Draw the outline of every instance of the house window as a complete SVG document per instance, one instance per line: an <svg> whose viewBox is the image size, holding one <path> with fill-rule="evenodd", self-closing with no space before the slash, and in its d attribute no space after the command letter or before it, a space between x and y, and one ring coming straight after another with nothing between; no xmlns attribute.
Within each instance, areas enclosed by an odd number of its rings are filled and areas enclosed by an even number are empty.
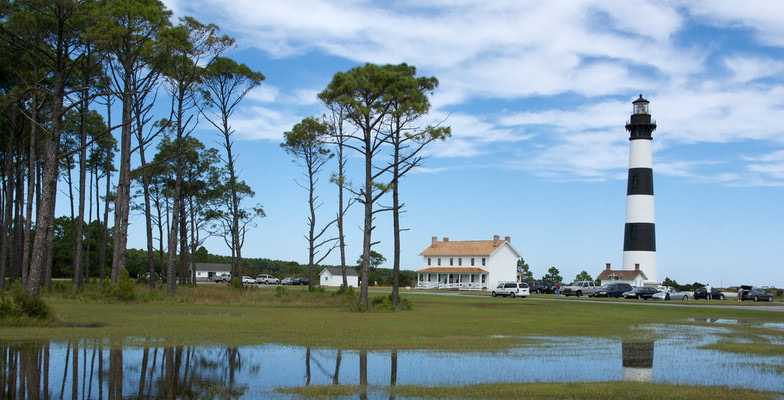
<svg viewBox="0 0 784 400"><path fill-rule="evenodd" d="M470 260L470 265L473 266L475 265L475 260L476 259L472 258Z"/></svg>
<svg viewBox="0 0 784 400"><path fill-rule="evenodd" d="M450 267L451 266L455 265L453 263L453 258L450 258L449 265L450 263Z"/></svg>
<svg viewBox="0 0 784 400"><path fill-rule="evenodd" d="M430 266L431 264L432 259L430 258L428 258L427 261L427 265Z"/></svg>
<svg viewBox="0 0 784 400"><path fill-rule="evenodd" d="M437 265L440 266L441 264L441 258L438 258L437 261Z"/></svg>
<svg viewBox="0 0 784 400"><path fill-rule="evenodd" d="M462 266L462 258L458 258L458 266Z"/></svg>
<svg viewBox="0 0 784 400"><path fill-rule="evenodd" d="M486 259L484 258L482 258L482 266L486 266Z"/></svg>

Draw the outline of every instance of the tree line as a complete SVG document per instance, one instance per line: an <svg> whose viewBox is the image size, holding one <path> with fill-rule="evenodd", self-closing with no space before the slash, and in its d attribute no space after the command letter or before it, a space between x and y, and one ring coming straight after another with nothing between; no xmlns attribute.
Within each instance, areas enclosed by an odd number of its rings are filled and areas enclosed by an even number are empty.
<svg viewBox="0 0 784 400"><path fill-rule="evenodd" d="M74 288L80 289L87 278L118 280L120 270L126 269L130 252L127 248L130 210L137 209L145 218L145 271L166 275L167 294L175 294L177 283L190 283L189 266L205 239L211 235L225 238L234 277L242 275L242 250L246 234L265 213L260 204L249 204L255 193L237 174L231 118L248 92L263 83L264 75L225 56L235 46L234 39L221 34L219 27L186 16L172 23L171 14L159 0L19 0L0 3L0 186L0 288L19 279L30 296L51 285L55 255L69 254ZM302 186L307 192L308 275L312 277L316 267L333 251L340 251L340 267L347 269L344 228L346 212L354 203L362 207L362 241L360 302L367 306L367 287L371 279L375 221L379 212L392 212L394 249L392 274L393 304L399 303L401 210L400 179L424 161L423 149L430 143L450 137L450 128L438 122L424 123L430 108L429 97L439 84L436 78L417 76L415 66L365 64L336 75L318 97L325 110L321 115L307 117L284 134L283 149L304 167ZM336 188L337 215L322 216L316 186L329 160L335 159L337 170L328 177ZM209 148L191 135L199 121L206 121L219 139L221 149ZM350 151L360 156L362 179L354 186L346 173ZM56 218L55 205L59 193L65 193L71 214ZM70 252L56 251L56 246L67 246ZM56 265L68 265L60 258Z"/></svg>
<svg viewBox="0 0 784 400"><path fill-rule="evenodd" d="M230 117L247 92L264 81L264 75L223 56L234 46L234 39L220 34L219 28L185 16L173 24L170 11L158 0L25 0L1 3L0 12L0 170L0 285L20 280L30 296L51 285L55 235L69 231L74 287L80 290L86 277L110 278L114 283L126 265L129 212L137 207L145 217L147 244L146 261L150 274L160 265L168 277L167 292L175 294L177 270L182 283L186 281L189 261L208 233L224 235L232 252L232 265L239 265L243 236L256 217L263 216L263 208L245 204L254 192L236 175ZM221 140L223 151L210 149L190 135L199 116L210 123ZM66 193L71 215L55 219L55 204L59 193ZM171 100L165 108L159 98Z"/></svg>

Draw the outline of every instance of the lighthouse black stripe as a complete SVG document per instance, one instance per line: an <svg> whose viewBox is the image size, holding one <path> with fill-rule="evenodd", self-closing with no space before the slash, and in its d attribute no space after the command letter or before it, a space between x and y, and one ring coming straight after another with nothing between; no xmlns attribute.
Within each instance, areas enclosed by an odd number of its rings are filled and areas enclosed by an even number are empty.
<svg viewBox="0 0 784 400"><path fill-rule="evenodd" d="M625 223L624 247L623 251L656 251L655 238L655 223Z"/></svg>
<svg viewBox="0 0 784 400"><path fill-rule="evenodd" d="M628 176L627 195L654 195L653 186L653 173L651 168L630 168Z"/></svg>

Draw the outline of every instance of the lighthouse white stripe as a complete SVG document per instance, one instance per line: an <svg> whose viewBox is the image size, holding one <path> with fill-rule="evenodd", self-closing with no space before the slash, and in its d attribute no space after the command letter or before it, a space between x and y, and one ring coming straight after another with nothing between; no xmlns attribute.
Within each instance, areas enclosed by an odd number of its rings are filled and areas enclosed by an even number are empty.
<svg viewBox="0 0 784 400"><path fill-rule="evenodd" d="M654 196L648 195L628 195L626 202L626 222L630 223L636 222L655 223Z"/></svg>
<svg viewBox="0 0 784 400"><path fill-rule="evenodd" d="M655 284L658 279L657 275L656 252L650 251L624 251L623 253L622 270L635 270L635 264L639 264L641 269L645 274L648 280L647 283Z"/></svg>
<svg viewBox="0 0 784 400"><path fill-rule="evenodd" d="M652 153L652 140L638 139L636 140L630 140L630 151L629 168L653 168Z"/></svg>

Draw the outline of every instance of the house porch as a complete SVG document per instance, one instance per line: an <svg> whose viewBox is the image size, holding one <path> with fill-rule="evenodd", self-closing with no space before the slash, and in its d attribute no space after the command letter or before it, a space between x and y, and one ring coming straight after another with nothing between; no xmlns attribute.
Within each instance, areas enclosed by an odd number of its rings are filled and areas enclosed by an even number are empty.
<svg viewBox="0 0 784 400"><path fill-rule="evenodd" d="M414 289L435 289L458 290L483 290L488 288L488 272L479 268L427 268L417 272L417 283Z"/></svg>

